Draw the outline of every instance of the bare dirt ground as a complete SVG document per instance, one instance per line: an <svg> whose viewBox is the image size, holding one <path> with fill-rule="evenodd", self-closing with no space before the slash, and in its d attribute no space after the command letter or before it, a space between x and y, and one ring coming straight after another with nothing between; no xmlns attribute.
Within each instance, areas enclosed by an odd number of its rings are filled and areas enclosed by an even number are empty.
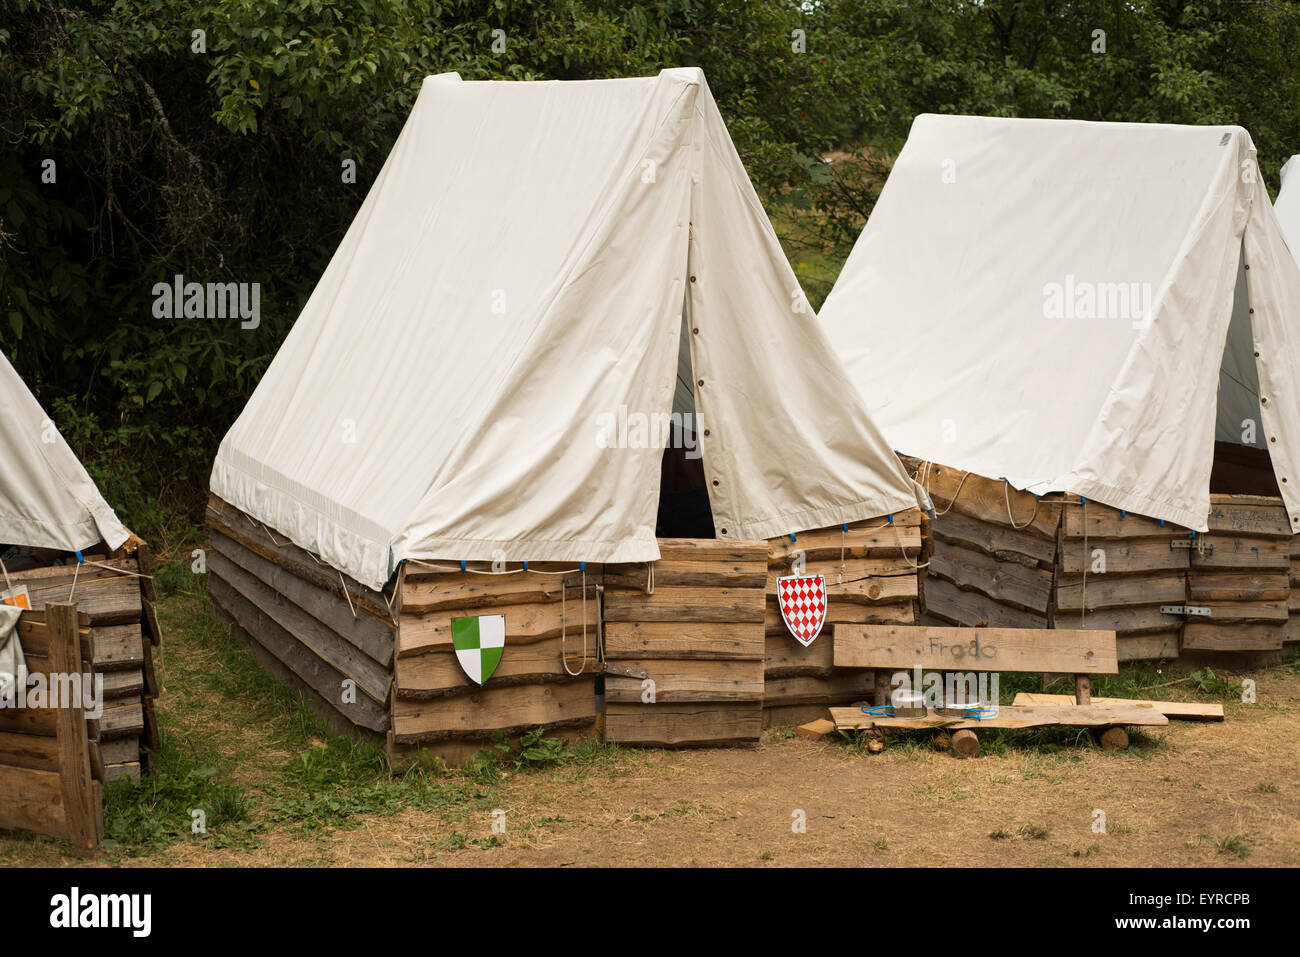
<svg viewBox="0 0 1300 957"><path fill-rule="evenodd" d="M1055 752L1016 748L965 762L932 750L924 738L869 756L841 743L771 735L755 749L630 753L612 773L580 774L565 768L511 775L500 787L499 806L505 813L505 835L493 836L493 807L466 813L413 809L325 835L276 835L262 850L219 854L225 864L524 866L900 866L1044 865L1197 867L1209 865L1294 866L1300 862L1300 677L1290 668L1256 674L1260 701L1252 705L1229 704L1225 723L1172 723L1124 753L1068 745ZM149 863L211 866L214 855L200 846L179 846ZM1105 811L1106 833L1093 832L1094 810ZM793 828L800 811L806 819L805 833Z"/></svg>
<svg viewBox="0 0 1300 957"><path fill-rule="evenodd" d="M313 755L328 776L336 743L256 679L262 674L244 653L230 651L197 598L165 601L164 692L158 702L171 771L114 813L169 820L170 837L131 845L129 839L95 859L78 859L57 841L0 833L0 866L666 866L1300 866L1300 664L1290 663L1249 674L1257 683L1257 703L1226 702L1223 723L1177 722L1135 737L1127 751L1103 752L1084 733L1026 734L1008 738L982 731L986 754L970 761L933 750L930 735L891 737L883 754L873 755L845 740L806 741L786 729L770 732L756 748L667 752L594 747L539 770L490 766L485 772L442 772L430 787L399 787L372 803L322 822L311 803L347 799L393 786L384 768L341 771L338 779L293 777L293 769ZM245 802L245 822L197 839L188 834L188 796L168 798L195 769L207 767ZM1178 700L1209 700L1177 680L1152 695ZM1105 815L1105 833L1094 830L1098 810Z"/></svg>

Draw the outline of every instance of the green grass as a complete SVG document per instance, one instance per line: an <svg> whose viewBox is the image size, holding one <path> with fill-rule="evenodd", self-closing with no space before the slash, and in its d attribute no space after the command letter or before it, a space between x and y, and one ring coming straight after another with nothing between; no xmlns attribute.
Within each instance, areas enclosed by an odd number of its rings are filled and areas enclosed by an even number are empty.
<svg viewBox="0 0 1300 957"><path fill-rule="evenodd" d="M1209 835L1203 835L1204 839L1213 844L1220 853L1234 855L1243 860L1247 858L1251 851L1251 842L1246 835L1238 834L1220 838Z"/></svg>

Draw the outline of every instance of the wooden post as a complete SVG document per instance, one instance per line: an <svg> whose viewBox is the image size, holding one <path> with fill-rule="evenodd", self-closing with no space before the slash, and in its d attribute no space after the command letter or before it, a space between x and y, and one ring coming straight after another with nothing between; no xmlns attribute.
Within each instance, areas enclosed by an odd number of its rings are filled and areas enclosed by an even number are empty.
<svg viewBox="0 0 1300 957"><path fill-rule="evenodd" d="M1086 706L1091 703L1090 692L1090 677L1085 674L1079 674L1075 676L1076 698L1076 705L1082 706Z"/></svg>
<svg viewBox="0 0 1300 957"><path fill-rule="evenodd" d="M71 843L83 850L92 850L102 840L102 808L95 806L88 733L84 710L79 702L75 707L63 701L56 714L60 777L63 802ZM75 604L47 604L46 618L49 635L49 658L51 675L83 675L78 619Z"/></svg>

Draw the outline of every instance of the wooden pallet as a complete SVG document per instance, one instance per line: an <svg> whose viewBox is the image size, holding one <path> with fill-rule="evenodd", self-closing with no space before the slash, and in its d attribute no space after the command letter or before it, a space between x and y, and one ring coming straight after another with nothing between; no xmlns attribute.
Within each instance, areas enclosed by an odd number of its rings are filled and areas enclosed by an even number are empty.
<svg viewBox="0 0 1300 957"><path fill-rule="evenodd" d="M88 720L83 707L0 709L0 828L14 828L69 841L80 852L97 848L103 839L102 791L105 769L98 733L101 724ZM41 611L25 611L16 626L30 675L44 674L46 687L50 687L50 675L91 674L92 637L88 616L78 616L75 605L50 603ZM138 764L138 750L129 756Z"/></svg>

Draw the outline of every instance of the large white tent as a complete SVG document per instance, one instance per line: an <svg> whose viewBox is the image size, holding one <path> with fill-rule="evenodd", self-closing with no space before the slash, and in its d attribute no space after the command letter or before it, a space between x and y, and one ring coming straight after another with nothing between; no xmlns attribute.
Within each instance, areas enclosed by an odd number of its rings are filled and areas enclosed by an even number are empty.
<svg viewBox="0 0 1300 957"><path fill-rule="evenodd" d="M1298 260L1300 258L1300 155L1293 155L1281 169L1280 184L1277 200L1274 207L1278 221L1289 247Z"/></svg>
<svg viewBox="0 0 1300 957"><path fill-rule="evenodd" d="M889 513L917 505L917 492L856 396L799 289L699 69L671 69L651 78L558 82L466 82L453 73L428 78L391 154L313 294L245 409L221 444L211 477L212 492L368 586L380 588L403 559L645 561L659 557L654 533L662 449L619 427L613 442L601 425L684 406L679 345L685 310L693 396L716 535L722 538L762 538Z"/></svg>
<svg viewBox="0 0 1300 957"><path fill-rule="evenodd" d="M0 354L0 543L75 552L103 542L112 550L125 543L130 535L106 502L85 469L8 360Z"/></svg>
<svg viewBox="0 0 1300 957"><path fill-rule="evenodd" d="M1300 525L1300 270L1290 254L1256 165L1254 144L1242 128L920 115L871 215L820 317L874 418L897 450L1037 492L1064 491L1199 530L1206 530L1216 427L1220 439L1248 444L1266 447L1294 529Z"/></svg>

